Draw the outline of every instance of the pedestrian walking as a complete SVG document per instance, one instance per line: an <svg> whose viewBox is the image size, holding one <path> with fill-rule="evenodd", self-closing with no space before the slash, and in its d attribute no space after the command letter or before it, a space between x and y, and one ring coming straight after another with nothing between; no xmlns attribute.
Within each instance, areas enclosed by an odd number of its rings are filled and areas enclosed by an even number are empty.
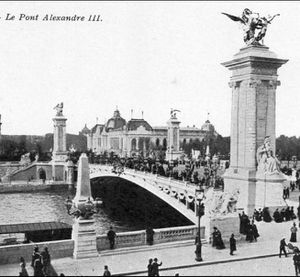
<svg viewBox="0 0 300 277"><path fill-rule="evenodd" d="M287 254L285 248L287 245L285 241L285 238L283 238L280 242L280 249L279 258L281 258L282 251L285 255L286 258L287 256Z"/></svg>
<svg viewBox="0 0 300 277"><path fill-rule="evenodd" d="M265 222L271 222L272 220L272 218L270 214L269 209L268 207L264 207L262 211L262 215L264 223Z"/></svg>
<svg viewBox="0 0 300 277"><path fill-rule="evenodd" d="M297 237L296 239L297 231L296 223L294 221L293 225L290 230L291 231L291 235L290 242L297 242Z"/></svg>
<svg viewBox="0 0 300 277"><path fill-rule="evenodd" d="M221 232L217 229L216 232L216 249L225 249L225 246L223 241L222 238Z"/></svg>
<svg viewBox="0 0 300 277"><path fill-rule="evenodd" d="M38 246L35 246L34 249L34 253L33 251L32 257L31 266L34 267L34 261L38 258L40 258L40 254Z"/></svg>
<svg viewBox="0 0 300 277"><path fill-rule="evenodd" d="M148 226L146 230L146 236L147 244L149 245L153 245L153 243L154 233L155 233L152 227Z"/></svg>
<svg viewBox="0 0 300 277"><path fill-rule="evenodd" d="M259 235L257 227L255 223L254 224L254 220L252 220L252 227L254 240L257 241L257 238L261 235Z"/></svg>
<svg viewBox="0 0 300 277"><path fill-rule="evenodd" d="M110 245L110 249L113 249L115 244L115 240L116 234L113 230L113 228L111 225L109 232L108 230L107 236L109 240Z"/></svg>
<svg viewBox="0 0 300 277"><path fill-rule="evenodd" d="M153 273L153 268L152 264L153 260L151 257L149 260L148 266L147 264L148 276L154 276Z"/></svg>
<svg viewBox="0 0 300 277"><path fill-rule="evenodd" d="M162 262L158 263L158 259L156 258L154 258L154 262L152 264L152 271L153 275L151 276L159 276L159 266L163 265L162 264Z"/></svg>
<svg viewBox="0 0 300 277"><path fill-rule="evenodd" d="M214 230L212 234L212 246L215 247L216 247L217 239L217 233L218 235L217 230L219 230L215 227L213 227ZM198 235L196 238L196 242L197 244Z"/></svg>
<svg viewBox="0 0 300 277"><path fill-rule="evenodd" d="M45 276L43 269L43 265L41 260L41 256L37 258L34 262L34 276Z"/></svg>
<svg viewBox="0 0 300 277"><path fill-rule="evenodd" d="M111 272L109 270L107 265L104 266L104 271L103 276L111 276Z"/></svg>
<svg viewBox="0 0 300 277"><path fill-rule="evenodd" d="M51 257L48 251L48 247L44 247L44 249L41 253L43 268L44 273L46 276L50 276L51 275L50 273Z"/></svg>
<svg viewBox="0 0 300 277"><path fill-rule="evenodd" d="M294 255L293 258L295 270L295 275L298 276L299 276L300 270L300 254L299 250L297 250Z"/></svg>
<svg viewBox="0 0 300 277"><path fill-rule="evenodd" d="M26 263L23 257L20 257L20 269L19 276L29 276L26 268Z"/></svg>
<svg viewBox="0 0 300 277"><path fill-rule="evenodd" d="M42 258L40 253L39 250L38 246L35 246L34 249L34 253L33 251L31 265L33 267L34 271L34 276L44 276L42 261Z"/></svg>
<svg viewBox="0 0 300 277"><path fill-rule="evenodd" d="M253 226L249 223L251 222L249 222L246 228L246 241L250 241L248 242L252 243L254 239L254 233Z"/></svg>
<svg viewBox="0 0 300 277"><path fill-rule="evenodd" d="M233 255L233 252L236 251L236 239L234 238L234 234L232 234L230 240L230 255Z"/></svg>

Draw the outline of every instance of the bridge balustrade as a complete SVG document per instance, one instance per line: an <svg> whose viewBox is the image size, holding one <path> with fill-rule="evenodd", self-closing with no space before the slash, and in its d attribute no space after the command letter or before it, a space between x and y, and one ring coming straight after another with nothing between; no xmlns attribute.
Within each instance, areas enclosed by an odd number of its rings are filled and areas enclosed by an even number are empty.
<svg viewBox="0 0 300 277"><path fill-rule="evenodd" d="M154 239L153 244L157 244L176 241L184 241L193 240L194 242L197 232L197 228L194 224L190 226L171 227L167 228L154 229ZM139 231L133 231L129 232L117 233L115 244L115 248L122 248L136 246L140 246L147 245L146 236L146 230L141 230ZM110 249L109 242L106 234L97 236L97 247L98 251L101 251ZM205 227L201 227L201 235L204 239L204 233ZM202 241L205 242L205 240Z"/></svg>

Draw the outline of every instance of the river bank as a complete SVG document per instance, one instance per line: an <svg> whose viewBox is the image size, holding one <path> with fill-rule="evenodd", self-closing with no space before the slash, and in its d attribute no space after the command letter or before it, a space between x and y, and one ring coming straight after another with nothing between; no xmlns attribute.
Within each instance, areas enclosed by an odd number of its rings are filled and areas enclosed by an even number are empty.
<svg viewBox="0 0 300 277"><path fill-rule="evenodd" d="M31 182L27 182L21 181L20 182L4 183L0 183L0 194L9 193L21 193L36 192L51 191L62 190L66 190L70 188L72 188L73 187L65 183L60 182L52 183Z"/></svg>

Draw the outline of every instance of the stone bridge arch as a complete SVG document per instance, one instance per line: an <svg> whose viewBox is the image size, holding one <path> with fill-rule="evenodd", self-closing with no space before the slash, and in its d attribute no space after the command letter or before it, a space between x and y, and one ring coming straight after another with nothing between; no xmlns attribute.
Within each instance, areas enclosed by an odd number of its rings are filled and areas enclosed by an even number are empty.
<svg viewBox="0 0 300 277"><path fill-rule="evenodd" d="M91 168L90 177L91 180L98 178L104 177L119 178L130 182L146 190L162 200L175 209L189 220L194 224L197 224L196 208L190 209L195 205L193 189L188 189L184 187L179 188L180 184L172 185L169 179L164 177L158 177L154 178L155 175L149 173L147 174L140 172L136 172L129 170L119 175L111 172L111 168L102 169L98 168L97 170ZM185 199L185 203L181 202Z"/></svg>

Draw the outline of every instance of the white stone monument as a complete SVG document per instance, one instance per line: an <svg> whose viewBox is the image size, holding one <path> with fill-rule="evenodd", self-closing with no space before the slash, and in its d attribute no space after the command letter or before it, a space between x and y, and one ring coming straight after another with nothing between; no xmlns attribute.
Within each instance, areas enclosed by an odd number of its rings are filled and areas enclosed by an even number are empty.
<svg viewBox="0 0 300 277"><path fill-rule="evenodd" d="M68 156L68 152L66 146L66 123L67 119L63 115L63 103L59 103L55 108L57 112L55 117L53 118L54 126L53 150L52 155L52 160L55 162L64 162L67 160Z"/></svg>
<svg viewBox="0 0 300 277"><path fill-rule="evenodd" d="M250 45L247 47L243 48L234 57L231 61L222 64L232 71L232 75L230 85L232 92L231 129L230 162L230 167L224 174L225 191L231 191L238 189L240 193L238 204L238 209L244 209L247 214L252 215L254 208L259 208L268 207L272 209L279 206L284 206L285 203L282 198L282 185L285 180L284 176L279 171L275 172L273 169L276 163L275 152L275 119L276 87L280 84L278 80L277 69L288 61L279 58L265 46L259 45ZM266 149L266 137L268 141L268 149Z"/></svg>
<svg viewBox="0 0 300 277"><path fill-rule="evenodd" d="M170 161L179 159L183 154L183 151L180 151L179 132L179 127L180 121L177 119L176 112L180 110L175 110L171 109L171 116L167 123L168 125L167 144L168 145L166 153L166 160Z"/></svg>
<svg viewBox="0 0 300 277"><path fill-rule="evenodd" d="M86 218L81 216L75 219L75 223L73 224L72 237L74 241L74 250L73 257L77 259L84 258L97 257L98 255L96 240L95 221L93 216ZM92 201L90 184L89 169L88 159L85 153L82 153L79 159L78 168L78 175L77 188L75 197L73 201L76 208L84 212L86 208L85 206L88 199Z"/></svg>

